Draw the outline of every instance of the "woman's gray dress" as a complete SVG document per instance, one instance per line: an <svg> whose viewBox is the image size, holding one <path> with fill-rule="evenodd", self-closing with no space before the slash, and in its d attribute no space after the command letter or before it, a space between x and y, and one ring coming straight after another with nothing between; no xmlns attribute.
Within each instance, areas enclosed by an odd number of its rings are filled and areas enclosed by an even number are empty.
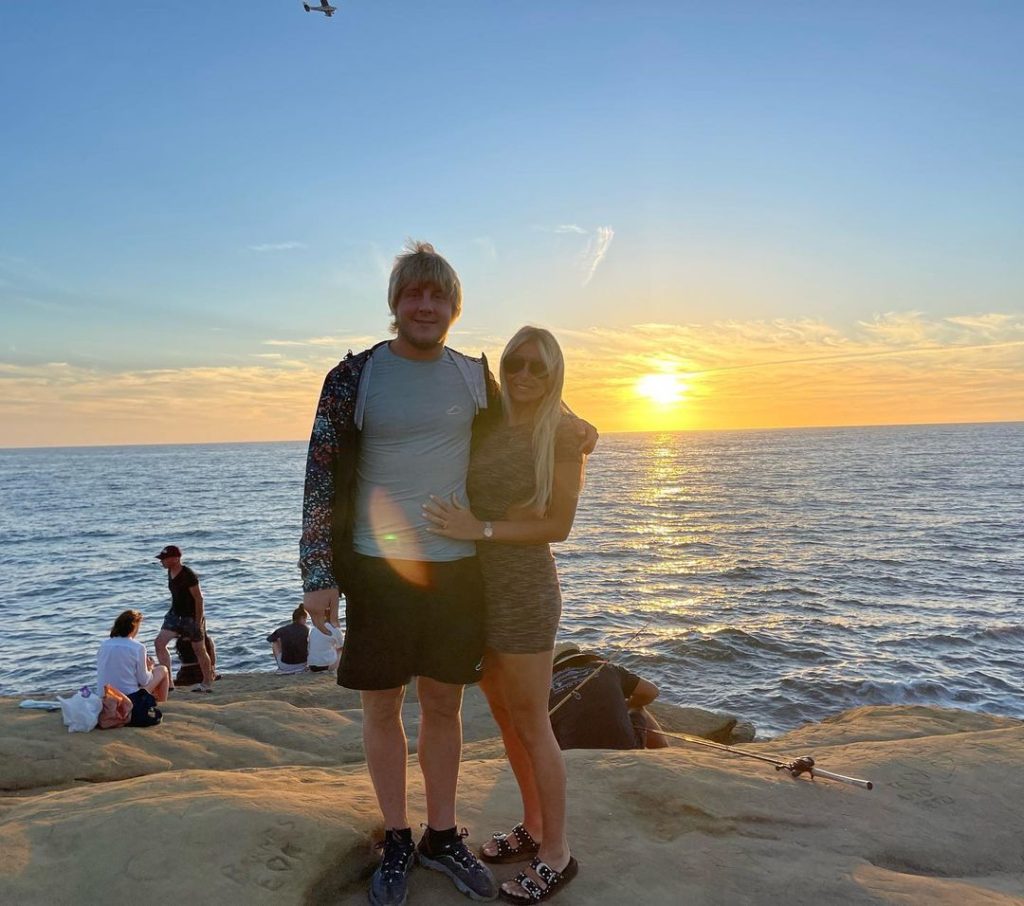
<svg viewBox="0 0 1024 906"><path fill-rule="evenodd" d="M561 596L555 563L548 544L509 544L481 541L477 547L484 583L486 611L486 645L502 653L534 653L552 650L561 610ZM472 454L467 483L472 512L483 521L502 521L511 506L523 503L532 495L535 485L532 445L532 426L512 426L503 423L484 438ZM556 436L555 460L580 462L579 441L570 417L564 415Z"/></svg>

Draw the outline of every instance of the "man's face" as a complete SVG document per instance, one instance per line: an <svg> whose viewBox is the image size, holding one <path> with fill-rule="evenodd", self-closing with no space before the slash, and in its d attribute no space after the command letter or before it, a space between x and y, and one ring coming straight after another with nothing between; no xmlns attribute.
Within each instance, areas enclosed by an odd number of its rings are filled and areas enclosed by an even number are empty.
<svg viewBox="0 0 1024 906"><path fill-rule="evenodd" d="M398 336L415 348L426 351L443 344L454 318L452 300L437 286L427 283L410 283L400 291L396 305L395 314Z"/></svg>
<svg viewBox="0 0 1024 906"><path fill-rule="evenodd" d="M170 570L174 568L176 564L180 562L180 558L174 557L165 557L160 559L161 564L165 569Z"/></svg>

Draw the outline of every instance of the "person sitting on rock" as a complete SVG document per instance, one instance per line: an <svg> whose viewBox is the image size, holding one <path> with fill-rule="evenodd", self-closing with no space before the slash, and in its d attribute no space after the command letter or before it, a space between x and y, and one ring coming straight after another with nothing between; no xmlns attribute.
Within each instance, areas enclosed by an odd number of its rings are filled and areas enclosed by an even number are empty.
<svg viewBox="0 0 1024 906"><path fill-rule="evenodd" d="M550 718L555 736L561 749L616 749L661 748L667 745L659 723L645 708L658 696L659 690L655 685L620 666L589 652L583 652L575 645L565 643L555 648L549 703Z"/></svg>
<svg viewBox="0 0 1024 906"><path fill-rule="evenodd" d="M339 628L330 622L330 607L324 610L324 631L314 625L309 630L307 665L311 672L324 672L337 669L343 646L343 636Z"/></svg>
<svg viewBox="0 0 1024 906"><path fill-rule="evenodd" d="M292 674L306 672L307 666L309 628L307 624L307 611L300 605L293 611L291 623L280 627L267 637L267 641L271 643L279 674Z"/></svg>
<svg viewBox="0 0 1024 906"><path fill-rule="evenodd" d="M134 704L142 699L139 695L140 689L148 694L159 703L168 699L169 675L165 667L157 664L147 653L144 645L136 639L143 616L138 610L124 610L116 619L106 640L102 643L97 656L97 688L102 696L105 685L110 685L131 699Z"/></svg>

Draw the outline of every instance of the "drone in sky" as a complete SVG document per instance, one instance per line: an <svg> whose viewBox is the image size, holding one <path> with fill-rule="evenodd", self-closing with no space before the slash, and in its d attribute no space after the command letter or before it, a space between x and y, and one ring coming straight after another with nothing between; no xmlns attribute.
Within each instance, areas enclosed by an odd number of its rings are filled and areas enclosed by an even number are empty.
<svg viewBox="0 0 1024 906"><path fill-rule="evenodd" d="M327 18L332 17L337 8L337 7L330 5L327 0L320 0L320 4L311 6L309 3L304 2L303 7L306 12L322 12Z"/></svg>

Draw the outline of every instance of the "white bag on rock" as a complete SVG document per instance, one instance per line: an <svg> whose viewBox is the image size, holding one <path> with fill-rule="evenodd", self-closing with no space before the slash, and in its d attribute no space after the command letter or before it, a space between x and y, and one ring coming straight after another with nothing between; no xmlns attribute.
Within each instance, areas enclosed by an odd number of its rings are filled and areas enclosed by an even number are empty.
<svg viewBox="0 0 1024 906"><path fill-rule="evenodd" d="M66 698L57 697L61 708L63 721L69 732L87 732L93 729L97 724L99 715L102 709L102 699L88 687L83 687L80 691Z"/></svg>

